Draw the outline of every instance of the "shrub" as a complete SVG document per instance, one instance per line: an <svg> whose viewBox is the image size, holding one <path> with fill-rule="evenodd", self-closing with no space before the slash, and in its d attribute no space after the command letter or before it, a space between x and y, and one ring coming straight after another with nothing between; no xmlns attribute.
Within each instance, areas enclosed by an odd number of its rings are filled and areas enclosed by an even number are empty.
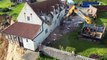
<svg viewBox="0 0 107 60"><path fill-rule="evenodd" d="M1 12L8 12L12 10L8 8L7 8L3 8L2 7Z"/></svg>
<svg viewBox="0 0 107 60"><path fill-rule="evenodd" d="M68 52L76 51L75 50L75 48L70 47L66 47L65 51L66 50Z"/></svg>
<svg viewBox="0 0 107 60"><path fill-rule="evenodd" d="M101 56L100 56L96 54L92 54L88 57L96 59L101 59Z"/></svg>
<svg viewBox="0 0 107 60"><path fill-rule="evenodd" d="M107 60L107 54L105 54L103 55L101 60Z"/></svg>

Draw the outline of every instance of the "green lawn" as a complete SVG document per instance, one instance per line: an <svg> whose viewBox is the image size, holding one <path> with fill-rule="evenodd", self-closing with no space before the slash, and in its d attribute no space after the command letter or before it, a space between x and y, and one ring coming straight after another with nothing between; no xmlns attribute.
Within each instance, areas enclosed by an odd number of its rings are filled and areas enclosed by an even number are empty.
<svg viewBox="0 0 107 60"><path fill-rule="evenodd" d="M11 18L14 20L16 20L16 19L21 11L24 5L24 3L22 3L17 5L12 9L13 10L9 12L9 15L13 17Z"/></svg>
<svg viewBox="0 0 107 60"><path fill-rule="evenodd" d="M107 12L98 12L97 15L98 15L97 18L98 16L97 23L97 24L101 24L102 25L103 24L107 26Z"/></svg>
<svg viewBox="0 0 107 60"><path fill-rule="evenodd" d="M5 8L10 7L12 3L11 4L10 0L1 0L0 3L0 8Z"/></svg>
<svg viewBox="0 0 107 60"><path fill-rule="evenodd" d="M6 12L0 12L0 14L2 14L6 13L11 16L12 16L12 19L15 20L16 20L17 17L22 9L24 5L24 3L19 3L21 4L18 4L14 7L13 7L12 11ZM7 8L11 6L13 4L9 1L11 0L1 0L0 3L0 8Z"/></svg>

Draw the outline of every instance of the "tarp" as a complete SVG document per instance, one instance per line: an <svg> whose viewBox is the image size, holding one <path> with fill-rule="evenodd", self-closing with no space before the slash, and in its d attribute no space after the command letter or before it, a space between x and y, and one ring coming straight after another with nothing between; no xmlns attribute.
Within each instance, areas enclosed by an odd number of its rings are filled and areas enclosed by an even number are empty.
<svg viewBox="0 0 107 60"><path fill-rule="evenodd" d="M66 0L67 4L74 4L74 1L72 0Z"/></svg>

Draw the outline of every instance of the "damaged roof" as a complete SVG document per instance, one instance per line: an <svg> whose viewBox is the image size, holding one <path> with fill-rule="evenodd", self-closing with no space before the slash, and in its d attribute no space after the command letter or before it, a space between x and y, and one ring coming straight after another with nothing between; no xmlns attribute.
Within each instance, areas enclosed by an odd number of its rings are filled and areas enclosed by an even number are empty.
<svg viewBox="0 0 107 60"><path fill-rule="evenodd" d="M7 34L19 36L24 38L33 39L37 33L40 27L40 25L32 24L25 23L19 22L17 22L13 24L6 29L2 31L2 32Z"/></svg>
<svg viewBox="0 0 107 60"><path fill-rule="evenodd" d="M35 12L35 13L40 14L40 12L47 13L47 14L50 13L51 10L52 12L53 8L52 6L55 6L56 9L58 7L57 4L61 4L60 0L46 0L48 1L38 2L37 2L29 4L31 7Z"/></svg>
<svg viewBox="0 0 107 60"><path fill-rule="evenodd" d="M100 5L102 6L99 5L97 6L93 6L95 7L99 10L97 11L107 11L107 5Z"/></svg>

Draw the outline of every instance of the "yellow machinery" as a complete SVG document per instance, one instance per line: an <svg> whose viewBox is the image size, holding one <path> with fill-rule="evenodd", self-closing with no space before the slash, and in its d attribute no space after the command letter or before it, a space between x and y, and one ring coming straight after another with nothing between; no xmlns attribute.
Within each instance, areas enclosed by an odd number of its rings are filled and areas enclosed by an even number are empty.
<svg viewBox="0 0 107 60"><path fill-rule="evenodd" d="M91 24L92 23L90 18L84 15L83 16L83 12L82 14L78 9L75 9L77 8L73 5L69 10L65 17L67 17L72 14L73 11L78 15L85 20L87 24Z"/></svg>
<svg viewBox="0 0 107 60"><path fill-rule="evenodd" d="M92 20L87 16L86 16L73 5L69 10L65 17L66 18L70 16L73 12L73 11L79 16L84 19L87 24L84 24L83 28L81 30L81 35L89 38L97 39L101 39L103 37L105 30L105 26L97 26L94 24L92 24Z"/></svg>

